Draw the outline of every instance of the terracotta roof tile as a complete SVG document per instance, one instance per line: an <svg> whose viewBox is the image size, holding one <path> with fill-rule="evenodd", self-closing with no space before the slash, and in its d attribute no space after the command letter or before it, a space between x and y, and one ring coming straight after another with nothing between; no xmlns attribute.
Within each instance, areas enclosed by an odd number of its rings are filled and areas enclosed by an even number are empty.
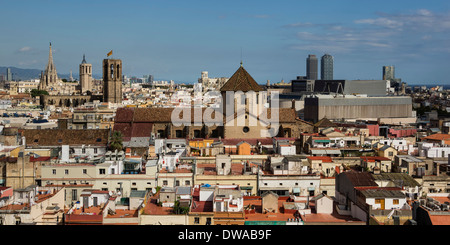
<svg viewBox="0 0 450 245"><path fill-rule="evenodd" d="M25 136L27 146L50 146L73 145L107 145L109 138L109 129L85 129L81 130L71 129L24 129L21 135Z"/></svg>
<svg viewBox="0 0 450 245"><path fill-rule="evenodd" d="M254 92L262 91L262 87L259 85L243 67L244 66L240 66L239 68L231 77L220 89L220 91L243 91L241 92L256 91Z"/></svg>

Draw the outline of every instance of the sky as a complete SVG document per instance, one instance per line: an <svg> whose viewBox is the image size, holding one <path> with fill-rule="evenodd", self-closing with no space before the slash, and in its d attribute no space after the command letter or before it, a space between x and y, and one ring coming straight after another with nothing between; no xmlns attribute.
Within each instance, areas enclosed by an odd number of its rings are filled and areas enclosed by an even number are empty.
<svg viewBox="0 0 450 245"><path fill-rule="evenodd" d="M334 56L334 79L382 80L382 66L395 65L395 76L410 84L450 84L450 1L438 0L419 1L415 0L319 0L315 1L299 0L268 1L264 0L226 1L180 0L130 0L126 1L104 0L86 1L16 0L12 1L2 1L0 17L0 66L11 66L44 70L48 60L49 43L52 43L54 63L58 72L64 74L77 73L84 54L87 62L92 64L94 74L101 75L101 63L113 49L113 57L123 61L123 74L129 77L136 76L153 75L156 80L173 80L177 82L196 83L204 70L209 72L209 77L231 77L239 67L242 59L244 67L258 83L289 81L306 74L306 59L309 54L314 54L319 58L326 53Z"/></svg>

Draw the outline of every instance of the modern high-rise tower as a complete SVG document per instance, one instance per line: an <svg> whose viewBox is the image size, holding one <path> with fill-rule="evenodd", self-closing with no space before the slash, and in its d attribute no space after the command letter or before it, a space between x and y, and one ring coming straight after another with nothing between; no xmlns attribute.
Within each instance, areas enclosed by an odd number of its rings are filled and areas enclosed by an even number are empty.
<svg viewBox="0 0 450 245"><path fill-rule="evenodd" d="M383 66L383 80L391 80L395 79L395 67L393 66Z"/></svg>
<svg viewBox="0 0 450 245"><path fill-rule="evenodd" d="M83 55L83 59L80 65L79 66L79 72L81 88L81 93L86 93L84 92L91 91L92 93L92 64L88 64L85 59L85 55Z"/></svg>
<svg viewBox="0 0 450 245"><path fill-rule="evenodd" d="M7 68L6 75L6 81L12 81L12 75L11 68Z"/></svg>
<svg viewBox="0 0 450 245"><path fill-rule="evenodd" d="M321 80L333 80L333 56L329 55L330 54L326 54L321 57Z"/></svg>
<svg viewBox="0 0 450 245"><path fill-rule="evenodd" d="M119 59L104 59L103 62L103 102L119 103L123 102L122 101L122 61Z"/></svg>
<svg viewBox="0 0 450 245"><path fill-rule="evenodd" d="M318 60L316 56L317 55L312 55L310 54L307 59L306 64L307 79L310 80L317 80L318 78Z"/></svg>

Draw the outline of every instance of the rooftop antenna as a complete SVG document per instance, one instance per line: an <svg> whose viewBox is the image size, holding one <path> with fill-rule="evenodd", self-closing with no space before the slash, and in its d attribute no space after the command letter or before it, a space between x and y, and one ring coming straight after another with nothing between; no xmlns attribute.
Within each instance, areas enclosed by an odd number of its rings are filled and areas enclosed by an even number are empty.
<svg viewBox="0 0 450 245"><path fill-rule="evenodd" d="M243 66L242 55L242 46L241 49L241 59L240 66L242 67Z"/></svg>

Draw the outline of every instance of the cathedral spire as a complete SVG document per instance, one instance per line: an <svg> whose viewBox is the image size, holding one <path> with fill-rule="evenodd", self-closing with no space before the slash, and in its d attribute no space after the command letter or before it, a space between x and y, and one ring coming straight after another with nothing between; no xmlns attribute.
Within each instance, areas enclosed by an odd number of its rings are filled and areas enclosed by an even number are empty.
<svg viewBox="0 0 450 245"><path fill-rule="evenodd" d="M49 58L48 63L46 68L46 72L47 70L50 74L54 69L56 71L53 61L52 52L52 46L50 41L49 52Z"/></svg>
<svg viewBox="0 0 450 245"><path fill-rule="evenodd" d="M48 63L45 70L44 75L46 78L46 84L53 84L57 82L58 78L57 72L53 61L52 50L52 46L50 41L49 52L49 58Z"/></svg>

